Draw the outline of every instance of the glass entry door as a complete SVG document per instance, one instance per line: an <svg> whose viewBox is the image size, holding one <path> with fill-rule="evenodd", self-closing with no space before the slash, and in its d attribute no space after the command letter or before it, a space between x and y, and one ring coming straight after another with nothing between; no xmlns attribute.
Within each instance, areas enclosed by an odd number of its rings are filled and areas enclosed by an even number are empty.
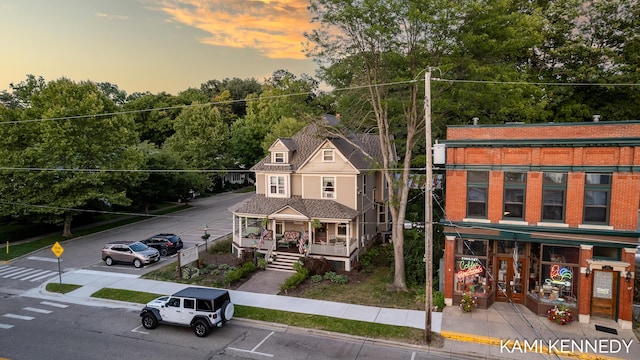
<svg viewBox="0 0 640 360"><path fill-rule="evenodd" d="M524 259L513 260L513 257L498 257L496 265L497 268L495 272L497 279L496 300L506 302L509 297L514 303L524 303L524 291L525 287L523 282L527 275L523 273L526 268Z"/></svg>

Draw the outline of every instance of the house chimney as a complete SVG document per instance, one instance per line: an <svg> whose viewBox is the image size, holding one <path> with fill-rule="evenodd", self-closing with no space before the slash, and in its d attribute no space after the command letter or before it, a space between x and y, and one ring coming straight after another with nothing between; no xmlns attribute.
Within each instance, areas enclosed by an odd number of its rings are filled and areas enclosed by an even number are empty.
<svg viewBox="0 0 640 360"><path fill-rule="evenodd" d="M477 117L473 117L472 119L474 127L475 126L479 125L478 124L479 118Z"/></svg>
<svg viewBox="0 0 640 360"><path fill-rule="evenodd" d="M599 114L595 114L594 116L593 114L593 122L599 122L600 118L600 115Z"/></svg>

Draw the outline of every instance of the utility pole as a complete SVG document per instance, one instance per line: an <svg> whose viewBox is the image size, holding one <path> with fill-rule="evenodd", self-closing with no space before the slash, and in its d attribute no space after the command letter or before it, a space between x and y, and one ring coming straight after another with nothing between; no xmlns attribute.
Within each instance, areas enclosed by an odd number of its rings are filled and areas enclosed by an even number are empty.
<svg viewBox="0 0 640 360"><path fill-rule="evenodd" d="M432 144L431 121L431 89L430 85L431 69L429 68L425 73L425 98L424 102L425 118L426 152L426 170L425 193L425 254L426 280L425 319L425 338L426 344L430 344L432 340L431 327L432 329L432 322L431 318L432 312L433 254L433 235L432 212L433 183L432 164Z"/></svg>

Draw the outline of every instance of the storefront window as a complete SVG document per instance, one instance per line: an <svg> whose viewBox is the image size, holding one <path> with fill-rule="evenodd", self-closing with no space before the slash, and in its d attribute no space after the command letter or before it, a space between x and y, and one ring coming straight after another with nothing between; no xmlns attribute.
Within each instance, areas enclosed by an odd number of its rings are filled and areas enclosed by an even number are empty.
<svg viewBox="0 0 640 360"><path fill-rule="evenodd" d="M525 244L515 241L497 240L497 247L498 247L496 252L499 254L506 254L513 255L517 246L517 251L518 255L525 255Z"/></svg>
<svg viewBox="0 0 640 360"><path fill-rule="evenodd" d="M471 255L481 257L486 257L487 253L487 240L479 240L467 239L463 240L458 238L456 241L456 254L461 255Z"/></svg>
<svg viewBox="0 0 640 360"><path fill-rule="evenodd" d="M577 306L578 288L578 275L580 270L579 263L579 248L573 247L546 245L542 245L542 252L541 271L535 282L539 283L531 292L531 296L544 303L556 304L563 303L569 306ZM532 256L534 255L532 246Z"/></svg>
<svg viewBox="0 0 640 360"><path fill-rule="evenodd" d="M491 284L490 277L488 276L486 260L470 256L456 256L455 273L455 289L457 293L468 293L473 294L476 296L488 296L491 292Z"/></svg>

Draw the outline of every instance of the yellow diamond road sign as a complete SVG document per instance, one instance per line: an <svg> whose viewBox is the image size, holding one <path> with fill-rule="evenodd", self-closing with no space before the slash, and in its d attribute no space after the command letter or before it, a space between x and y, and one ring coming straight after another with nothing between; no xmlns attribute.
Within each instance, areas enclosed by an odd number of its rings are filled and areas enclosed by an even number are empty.
<svg viewBox="0 0 640 360"><path fill-rule="evenodd" d="M64 251L63 247L58 243L60 242L56 242L52 247L51 250L56 256L57 257L59 258Z"/></svg>

